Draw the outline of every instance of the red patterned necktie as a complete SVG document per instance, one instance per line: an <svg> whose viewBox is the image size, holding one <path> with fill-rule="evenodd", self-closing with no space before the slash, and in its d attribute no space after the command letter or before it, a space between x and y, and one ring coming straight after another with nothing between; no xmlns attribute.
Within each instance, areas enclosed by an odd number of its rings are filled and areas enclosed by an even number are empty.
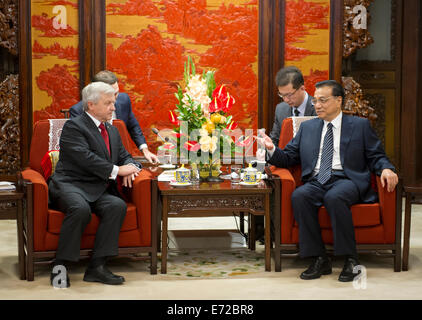
<svg viewBox="0 0 422 320"><path fill-rule="evenodd" d="M104 125L104 123L102 123L99 125L100 131L101 129L101 134L104 140L106 146L109 153L110 155L110 146L108 133Z"/></svg>

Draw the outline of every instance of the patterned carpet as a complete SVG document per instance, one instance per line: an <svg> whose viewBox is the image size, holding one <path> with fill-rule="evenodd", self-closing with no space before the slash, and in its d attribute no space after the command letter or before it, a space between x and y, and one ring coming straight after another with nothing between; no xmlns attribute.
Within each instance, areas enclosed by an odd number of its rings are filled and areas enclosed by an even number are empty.
<svg viewBox="0 0 422 320"><path fill-rule="evenodd" d="M255 252L244 248L237 249L227 249L219 250L215 249L203 250L194 249L182 250L171 249L168 256L167 273L166 277L193 278L230 278L246 276L263 272L265 267L264 252L264 248L257 248Z"/></svg>

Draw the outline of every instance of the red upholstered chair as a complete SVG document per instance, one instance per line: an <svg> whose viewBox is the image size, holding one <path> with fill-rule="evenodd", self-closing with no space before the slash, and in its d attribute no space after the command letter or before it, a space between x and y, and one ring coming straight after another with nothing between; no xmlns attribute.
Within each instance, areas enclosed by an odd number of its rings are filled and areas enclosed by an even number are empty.
<svg viewBox="0 0 422 320"><path fill-rule="evenodd" d="M25 259L26 279L30 281L34 279L34 264L50 263L55 256L55 252L57 248L60 230L64 216L62 212L54 210L48 208L48 186L44 177L40 161L49 149L49 140L50 120L41 120L35 124L33 132L30 150L30 160L29 167L22 171L22 178L32 183L32 191L33 199L32 208L24 218L23 226L25 241ZM134 182L131 191L131 202L127 202L127 213L119 237L119 256L129 256L135 259L151 259L151 274L156 274L157 268L156 219L152 214L151 205L151 173L147 170L142 170ZM99 220L94 214L82 237L81 246L81 256L87 256L91 253ZM114 119L113 123L118 129L125 147L129 146L129 135L123 121ZM139 255L145 252L149 255ZM32 204L28 204L29 209Z"/></svg>
<svg viewBox="0 0 422 320"><path fill-rule="evenodd" d="M358 252L371 252L375 251L379 254L394 257L394 271L400 271L401 247L401 183L397 186L395 191L389 193L382 187L378 176L373 175L373 186L379 196L379 202L371 204L358 204L351 206ZM274 215L275 241L275 271L281 271L281 252L298 251L298 226L294 218L291 201L291 195L295 188L301 185L301 170L300 166L289 168L277 168L271 167L272 174L278 176L281 189L280 196L276 195L276 202ZM325 207L319 209L319 221L321 228L323 241L329 249L333 245L333 240L330 219ZM283 121L280 137L279 147L284 148L293 136L293 118L288 118Z"/></svg>

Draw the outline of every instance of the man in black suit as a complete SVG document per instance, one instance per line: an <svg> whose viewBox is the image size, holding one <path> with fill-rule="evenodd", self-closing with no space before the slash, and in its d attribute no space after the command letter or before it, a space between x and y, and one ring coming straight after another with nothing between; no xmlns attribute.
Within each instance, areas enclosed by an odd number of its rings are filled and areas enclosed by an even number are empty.
<svg viewBox="0 0 422 320"><path fill-rule="evenodd" d="M300 70L294 66L289 66L279 70L275 80L278 90L278 94L283 101L276 106L275 116L272 130L270 136L275 146L278 146L280 133L283 120L288 117L297 116L316 116L315 110L312 101L312 97L306 91L304 84L304 79Z"/></svg>
<svg viewBox="0 0 422 320"><path fill-rule="evenodd" d="M130 99L128 94L124 93L119 93L119 89L118 80L115 74L108 70L104 70L97 73L93 78L93 82L103 82L111 85L115 90L116 99L115 106L115 110L113 113L113 119L119 119L125 122L126 126L131 137L137 147L141 150L145 157L150 163L154 164L158 163L158 157L150 151L149 151L147 143L139 124L133 113ZM70 108L69 112L71 118L79 115L83 113L82 100Z"/></svg>
<svg viewBox="0 0 422 320"><path fill-rule="evenodd" d="M115 90L109 85L102 82L97 82L87 85L82 92L83 114L67 121L63 128L60 140L60 156L55 171L49 183L49 198L51 207L62 211L65 215L61 228L58 247L54 266L66 266L68 261L78 261L80 252L81 237L91 218L92 211L100 218L100 223L97 231L91 260L84 276L84 281L111 284L120 284L124 282L124 278L114 274L105 267L107 257L117 256L119 234L127 209L126 204L119 195L116 184L116 176L122 177L124 186L131 187L133 181L140 171L141 165L134 161L123 145L117 128L108 123L115 108ZM52 285L59 272L54 268L51 274Z"/></svg>
<svg viewBox="0 0 422 320"><path fill-rule="evenodd" d="M332 272L331 262L326 254L318 219L318 210L323 204L329 213L332 226L334 243L334 254L345 256L345 264L338 280L343 282L352 281L356 275L352 271L359 263L357 255L353 222L350 206L360 202L376 202L377 196L370 186L371 171L380 175L382 186L387 185L388 192L392 192L398 182L398 176L393 172L394 167L387 158L380 142L367 119L345 115L341 110L345 95L342 86L333 79L317 83L313 101L318 117L302 123L296 135L283 150L276 147L269 136L264 137L263 141L270 157L269 163L281 167L290 167L297 164L301 164L303 185L295 189L292 195L292 204L294 215L299 227L299 248L301 257L313 257L313 263L299 276L305 280L314 279Z"/></svg>

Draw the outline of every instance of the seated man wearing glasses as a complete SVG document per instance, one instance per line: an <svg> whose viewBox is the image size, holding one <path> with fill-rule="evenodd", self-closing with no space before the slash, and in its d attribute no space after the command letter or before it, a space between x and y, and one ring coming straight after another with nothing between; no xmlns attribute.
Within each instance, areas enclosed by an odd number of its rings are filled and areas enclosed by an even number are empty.
<svg viewBox="0 0 422 320"><path fill-rule="evenodd" d="M347 115L342 113L345 96L343 87L333 79L317 83L313 101L318 117L302 123L295 137L282 149L276 147L269 136L261 138L270 158L269 163L279 167L285 168L301 164L303 185L296 188L291 197L293 213L299 228L299 251L301 257L312 257L313 261L307 270L301 273L300 278L306 280L315 279L332 273L332 264L326 253L318 218L318 209L324 205L330 217L333 233L334 255L345 257L344 267L337 280L344 282L352 281L357 274L355 267L359 264L356 247L354 224L350 207L357 203L372 203L377 201L377 195L371 187L371 171L380 176L382 186L387 186L387 191L392 192L398 182L398 176L393 172L394 168L386 156L382 145L367 119Z"/></svg>
<svg viewBox="0 0 422 320"><path fill-rule="evenodd" d="M276 107L274 123L270 136L275 146L278 146L281 127L284 119L293 116L316 116L316 113L311 101L312 97L307 93L305 89L303 76L300 70L294 66L291 66L280 69L277 74L275 79L278 89L278 93L282 101Z"/></svg>

